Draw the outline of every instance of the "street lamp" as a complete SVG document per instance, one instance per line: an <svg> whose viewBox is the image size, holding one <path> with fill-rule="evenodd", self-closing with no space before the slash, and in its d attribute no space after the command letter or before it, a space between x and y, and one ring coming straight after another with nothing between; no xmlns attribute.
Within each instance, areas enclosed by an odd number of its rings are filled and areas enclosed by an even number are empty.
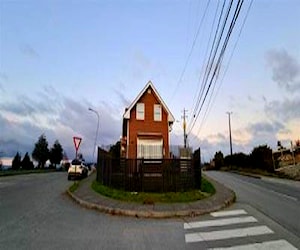
<svg viewBox="0 0 300 250"><path fill-rule="evenodd" d="M91 108L88 109L88 110L95 113L96 114L98 119L97 122L97 127L95 139L94 145L93 156L93 161L94 159L95 151L97 140L98 133L99 127L99 113L95 110Z"/></svg>

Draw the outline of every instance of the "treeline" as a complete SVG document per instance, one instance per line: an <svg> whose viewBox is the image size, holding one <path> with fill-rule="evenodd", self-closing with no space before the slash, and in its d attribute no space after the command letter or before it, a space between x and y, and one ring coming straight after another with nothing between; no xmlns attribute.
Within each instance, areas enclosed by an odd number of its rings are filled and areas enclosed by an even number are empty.
<svg viewBox="0 0 300 250"><path fill-rule="evenodd" d="M269 172L274 172L274 164L272 156L272 150L269 146L265 145L261 145L254 148L250 154L241 153L235 153L232 155L228 155L224 157L223 153L220 151L215 153L213 164L211 164L209 168L215 169L217 170L223 167L227 167L231 169L258 169Z"/></svg>
<svg viewBox="0 0 300 250"><path fill-rule="evenodd" d="M60 163L63 158L63 149L61 145L58 140L55 141L51 149L48 148L48 142L45 135L43 133L38 139L38 140L35 144L34 150L33 150L32 154L32 158L38 162L37 168L44 168L47 160L50 160L51 166L56 169L56 165ZM34 164L33 163L30 159L28 152L24 155L23 159L21 159L21 155L18 151L12 162L12 169L15 170L21 169L29 170L34 168Z"/></svg>

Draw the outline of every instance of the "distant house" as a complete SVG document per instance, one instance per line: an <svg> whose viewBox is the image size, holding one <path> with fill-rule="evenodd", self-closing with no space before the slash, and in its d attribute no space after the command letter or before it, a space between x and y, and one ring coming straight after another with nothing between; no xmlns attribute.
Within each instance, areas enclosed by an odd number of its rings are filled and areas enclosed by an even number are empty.
<svg viewBox="0 0 300 250"><path fill-rule="evenodd" d="M123 118L123 127L121 143L121 156L132 159L136 158L153 159L170 158L169 141L169 132L171 131L174 118L172 114L162 99L151 81L149 81L136 98L125 111Z"/></svg>

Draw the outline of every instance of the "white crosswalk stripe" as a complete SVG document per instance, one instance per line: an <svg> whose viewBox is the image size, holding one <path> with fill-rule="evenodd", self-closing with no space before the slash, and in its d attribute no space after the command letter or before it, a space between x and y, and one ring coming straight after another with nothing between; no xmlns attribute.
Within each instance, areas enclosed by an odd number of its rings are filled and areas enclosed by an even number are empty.
<svg viewBox="0 0 300 250"><path fill-rule="evenodd" d="M230 218L214 220L202 221L196 222L184 223L184 229L200 228L205 227L221 226L228 225L244 223L257 222L257 220L252 216L248 216L246 217L242 217Z"/></svg>
<svg viewBox="0 0 300 250"><path fill-rule="evenodd" d="M185 242L188 243L205 242L206 245L210 242L219 241L216 243L222 245L222 241L227 241L226 247L209 248L212 250L265 250L281 249L292 250L298 249L287 241L282 239L276 240L276 235L271 237L267 236L264 237L264 242L258 242L251 244L247 244L228 247L228 240L231 240L245 238L245 242L249 242L248 237L260 237L267 235L274 235L274 232L268 227L264 225L257 225L258 221L255 217L247 215L246 211L242 209L233 210L216 212L210 214L214 219L184 223L184 229L187 230L185 236ZM270 237L268 241L265 241L266 237ZM242 242L240 239L239 244ZM232 226L237 228L231 228Z"/></svg>
<svg viewBox="0 0 300 250"><path fill-rule="evenodd" d="M232 216L235 215L244 215L248 213L244 210L242 209L238 209L236 210L222 211L218 212L214 212L210 213L211 216L216 217Z"/></svg>
<svg viewBox="0 0 300 250"><path fill-rule="evenodd" d="M222 230L218 231L206 232L190 233L185 235L185 238L187 243L191 242L206 241L216 240L225 239L235 238L251 236L266 234L273 233L273 231L267 227L265 226L257 226L255 227L250 227L238 229Z"/></svg>
<svg viewBox="0 0 300 250"><path fill-rule="evenodd" d="M269 241L261 243L257 243L244 245L234 246L236 247L218 248L211 248L207 250L283 250L281 249L288 250L298 250L295 247L285 240L278 240L276 241Z"/></svg>

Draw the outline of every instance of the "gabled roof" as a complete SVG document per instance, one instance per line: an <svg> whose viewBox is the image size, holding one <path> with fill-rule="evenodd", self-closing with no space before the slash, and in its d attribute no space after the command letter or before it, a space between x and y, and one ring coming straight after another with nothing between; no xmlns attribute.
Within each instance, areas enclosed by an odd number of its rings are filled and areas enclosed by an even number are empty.
<svg viewBox="0 0 300 250"><path fill-rule="evenodd" d="M152 82L150 80L145 86L143 89L135 99L130 105L126 111L123 116L124 119L130 119L130 114L131 110L136 104L147 90L150 86L154 92L158 99L160 103L167 112L168 114L168 121L169 123L173 123L175 120L174 116L172 114L157 91L154 86Z"/></svg>

